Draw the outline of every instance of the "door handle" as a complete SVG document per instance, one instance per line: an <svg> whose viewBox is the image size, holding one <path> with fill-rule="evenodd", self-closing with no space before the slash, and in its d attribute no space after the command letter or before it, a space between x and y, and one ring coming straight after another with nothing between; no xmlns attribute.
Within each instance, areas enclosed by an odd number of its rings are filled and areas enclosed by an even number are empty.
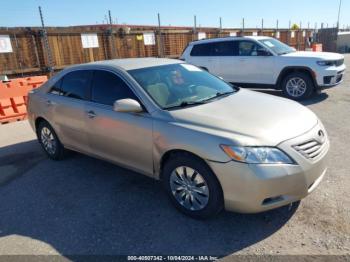
<svg viewBox="0 0 350 262"><path fill-rule="evenodd" d="M95 117L96 117L96 115L94 111L91 110L86 112L87 116L91 119Z"/></svg>

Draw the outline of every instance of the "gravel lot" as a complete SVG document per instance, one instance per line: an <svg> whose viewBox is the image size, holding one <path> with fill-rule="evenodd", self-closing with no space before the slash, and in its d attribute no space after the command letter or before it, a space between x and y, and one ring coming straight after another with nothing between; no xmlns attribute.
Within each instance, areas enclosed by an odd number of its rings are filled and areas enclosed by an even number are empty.
<svg viewBox="0 0 350 262"><path fill-rule="evenodd" d="M350 143L350 72L347 73L344 83L338 87L325 91L320 95L304 103L320 117L327 129L331 140L331 148L328 174L317 190L298 205L287 207L257 215L246 215L224 212L215 219L204 221L193 220L177 212L167 199L159 183L148 178L105 162L74 153L63 162L49 161L42 152L29 125L26 121L0 126L0 255L11 254L59 254L63 256L86 254L135 254L144 255L149 254L166 255L170 254L215 255L223 258L235 254L300 254L304 255L333 254L350 254L350 169L349 162L350 151L347 147ZM346 56L346 62L350 68L350 56Z"/></svg>

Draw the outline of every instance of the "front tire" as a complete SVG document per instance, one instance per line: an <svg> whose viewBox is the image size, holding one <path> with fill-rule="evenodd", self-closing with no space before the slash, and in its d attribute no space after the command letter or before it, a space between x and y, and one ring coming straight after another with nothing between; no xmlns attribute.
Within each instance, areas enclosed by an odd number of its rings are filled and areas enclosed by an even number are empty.
<svg viewBox="0 0 350 262"><path fill-rule="evenodd" d="M43 121L39 123L37 131L37 135L39 142L44 150L48 157L54 160L60 160L64 158L65 149L59 140L54 130L48 122L44 121Z"/></svg>
<svg viewBox="0 0 350 262"><path fill-rule="evenodd" d="M315 87L312 79L307 73L301 72L296 72L289 74L283 79L282 84L282 90L285 96L289 98L294 100L299 101L309 98L313 93L315 89Z"/></svg>
<svg viewBox="0 0 350 262"><path fill-rule="evenodd" d="M163 170L163 184L170 199L177 209L189 216L198 219L204 219L212 217L218 214L223 208L223 195L221 187L215 175L203 160L200 159L191 155L183 154L176 154L165 163Z"/></svg>

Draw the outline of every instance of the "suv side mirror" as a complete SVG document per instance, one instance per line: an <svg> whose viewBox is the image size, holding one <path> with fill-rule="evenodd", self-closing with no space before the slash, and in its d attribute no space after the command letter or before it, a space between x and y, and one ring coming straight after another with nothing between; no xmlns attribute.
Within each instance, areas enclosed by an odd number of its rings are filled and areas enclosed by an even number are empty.
<svg viewBox="0 0 350 262"><path fill-rule="evenodd" d="M264 49L259 49L261 50L257 50L257 55L260 56L271 56L272 55L268 50Z"/></svg>
<svg viewBox="0 0 350 262"><path fill-rule="evenodd" d="M143 110L139 102L133 99L121 99L114 102L113 109L116 112L123 112L138 113L143 111Z"/></svg>

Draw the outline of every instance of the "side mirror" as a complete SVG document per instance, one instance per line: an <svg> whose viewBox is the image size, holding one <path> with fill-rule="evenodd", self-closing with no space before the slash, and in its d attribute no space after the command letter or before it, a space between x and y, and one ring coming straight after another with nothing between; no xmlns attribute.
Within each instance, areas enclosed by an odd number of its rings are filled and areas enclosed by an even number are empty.
<svg viewBox="0 0 350 262"><path fill-rule="evenodd" d="M272 55L269 51L265 49L260 49L262 50L257 50L257 55L260 56L271 56Z"/></svg>
<svg viewBox="0 0 350 262"><path fill-rule="evenodd" d="M116 112L125 112L138 113L143 111L143 110L139 102L133 99L122 99L114 102L113 109Z"/></svg>

